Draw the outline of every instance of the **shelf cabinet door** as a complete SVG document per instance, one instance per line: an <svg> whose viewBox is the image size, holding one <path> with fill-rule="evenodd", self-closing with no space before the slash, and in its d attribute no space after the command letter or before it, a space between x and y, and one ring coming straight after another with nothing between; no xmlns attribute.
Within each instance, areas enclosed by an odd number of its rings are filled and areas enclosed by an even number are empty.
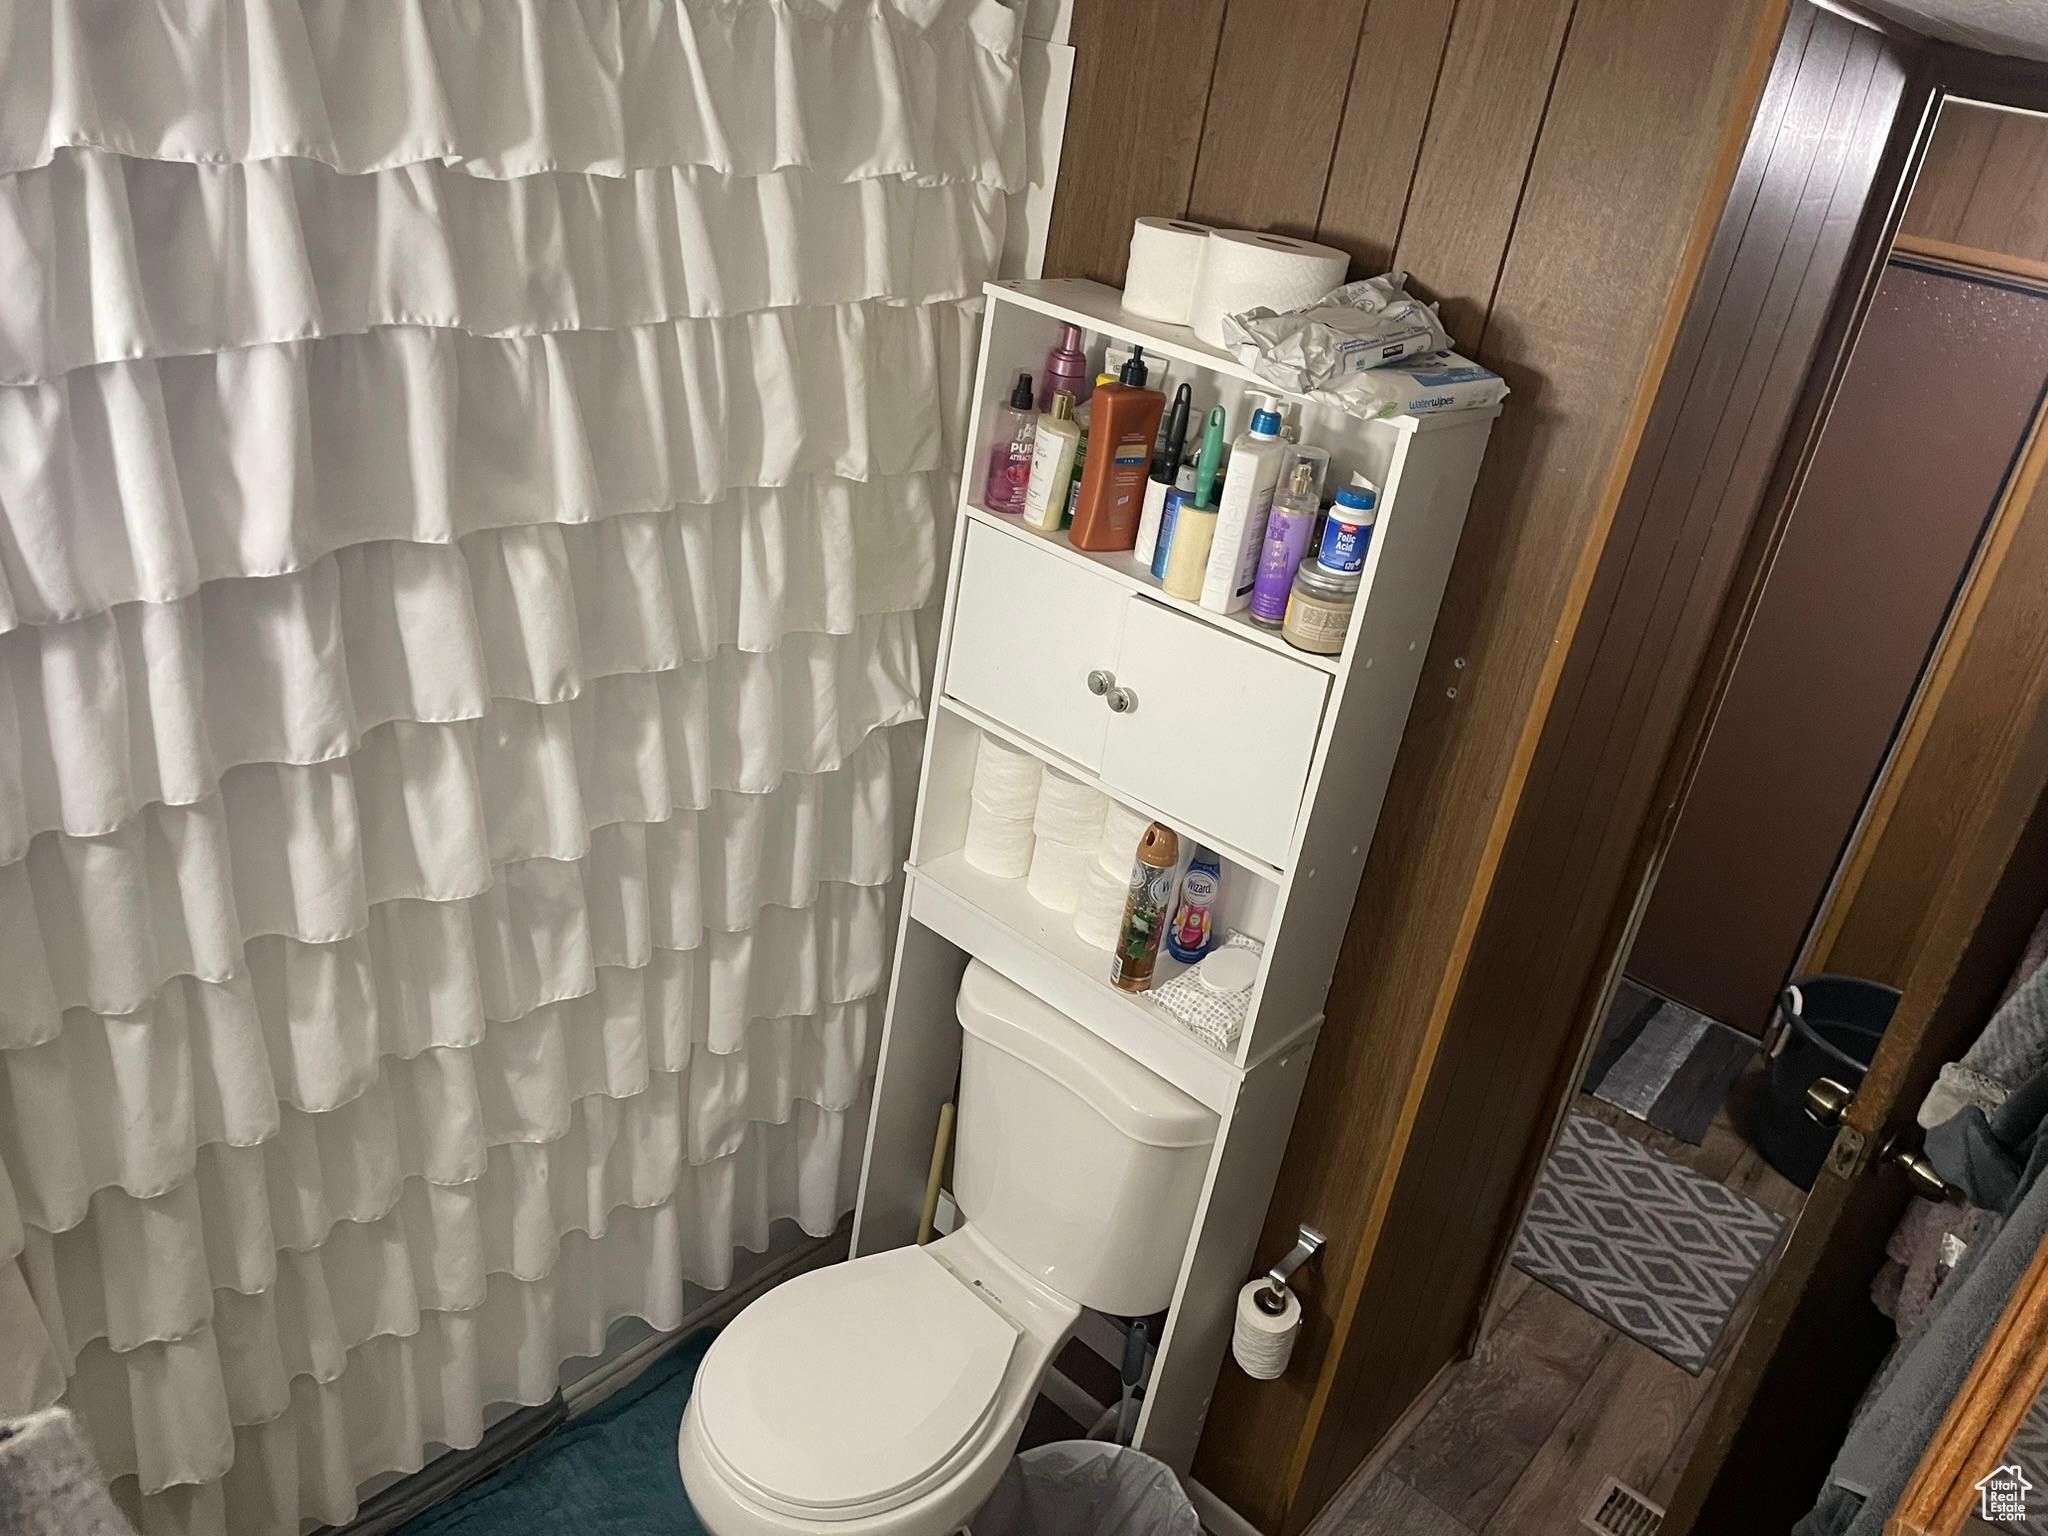
<svg viewBox="0 0 2048 1536"><path fill-rule="evenodd" d="M1327 674L1136 596L1130 596L1115 671L1134 703L1126 713L1111 715L1099 773L1103 781L1273 864L1285 864L1312 759L1330 680Z"/></svg>
<svg viewBox="0 0 2048 1536"><path fill-rule="evenodd" d="M1092 770L1100 767L1106 729L1113 717L1102 698L1088 691L1088 675L1097 669L1114 672L1129 598L1125 588L1055 553L991 528L968 526L945 682L945 692Z"/></svg>

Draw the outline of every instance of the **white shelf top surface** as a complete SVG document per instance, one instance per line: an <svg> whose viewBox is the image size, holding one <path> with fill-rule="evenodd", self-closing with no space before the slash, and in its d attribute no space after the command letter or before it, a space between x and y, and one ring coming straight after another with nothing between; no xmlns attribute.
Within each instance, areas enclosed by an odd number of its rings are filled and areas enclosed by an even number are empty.
<svg viewBox="0 0 2048 1536"><path fill-rule="evenodd" d="M1309 397L1275 387L1223 349L1210 346L1187 327L1133 315L1123 309L1121 291L1084 278L992 281L984 285L989 296L1143 346L1148 351L1248 382L1259 391L1307 402ZM1476 418L1498 416L1499 405L1480 410L1463 410L1377 419L1375 424L1410 433L1460 425Z"/></svg>
<svg viewBox="0 0 2048 1536"><path fill-rule="evenodd" d="M946 932L948 938L1040 995L1124 1052L1214 1109L1224 1108L1243 1076L1232 1055L1202 1041L1145 995L1123 992L1108 981L1112 952L1091 945L1074 932L1072 916L1047 908L1030 896L1025 880L994 877L970 865L960 849L908 869L914 887L919 881L943 892L980 919L984 933ZM1156 988L1184 968L1162 951L1153 980ZM913 896L913 915L944 932L946 925Z"/></svg>

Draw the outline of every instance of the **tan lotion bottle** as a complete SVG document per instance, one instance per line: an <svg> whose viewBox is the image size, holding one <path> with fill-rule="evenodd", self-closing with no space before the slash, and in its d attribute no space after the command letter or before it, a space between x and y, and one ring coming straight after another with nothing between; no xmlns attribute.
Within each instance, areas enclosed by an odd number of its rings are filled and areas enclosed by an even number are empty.
<svg viewBox="0 0 2048 1536"><path fill-rule="evenodd" d="M1039 417L1036 428L1023 519L1031 528L1053 533L1060 527L1080 433L1079 425L1073 420L1074 397L1063 390L1054 395L1050 409Z"/></svg>

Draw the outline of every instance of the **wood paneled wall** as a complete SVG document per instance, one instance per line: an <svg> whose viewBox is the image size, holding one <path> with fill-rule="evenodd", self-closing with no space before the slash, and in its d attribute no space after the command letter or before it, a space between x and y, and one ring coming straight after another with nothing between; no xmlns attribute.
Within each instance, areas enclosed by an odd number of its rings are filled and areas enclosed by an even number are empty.
<svg viewBox="0 0 2048 1536"><path fill-rule="evenodd" d="M1997 265L2038 277L2048 277L2048 119L1957 100L1944 104L1899 232L1902 249L1967 260L1986 255Z"/></svg>
<svg viewBox="0 0 2048 1536"><path fill-rule="evenodd" d="M1077 73L1045 270L1120 284L1132 218L1153 213L1308 234L1351 251L1356 276L1398 265L1442 307L1455 339L1513 385L1478 486L1330 997L1329 1015L1258 1257L1270 1263L1302 1220L1330 1234L1320 1271L1305 1283L1306 1330L1285 1378L1259 1384L1224 1366L1195 1474L1269 1534L1302 1527L1434 1373L1467 1346L1570 1069L1604 939L1631 876L1694 681L1706 664L1803 370L1798 347L1748 356L1733 326L1765 324L1813 341L1833 294L1815 250L1839 256L1857 219L1850 195L1885 127L1882 59L1851 25L1799 3L1793 39L1780 0L1076 0ZM1741 311L1710 346L1711 313L1680 326L1703 270ZM1743 150L1759 107L1787 116L1780 146ZM1749 245L1723 208L1773 192ZM1683 368L1678 409L1660 405L1668 367ZM1763 260L1774 219L1783 264Z"/></svg>
<svg viewBox="0 0 2048 1536"><path fill-rule="evenodd" d="M1455 994L1377 1260L1368 1277L1332 1402L1342 1405L1318 1439L1326 1486L1363 1453L1438 1367L1444 1340L1467 1333L1507 1247L1559 1107L1573 1091L1582 1047L1710 717L1703 696L1731 655L1748 593L1766 564L1771 532L1756 525L1861 221L1906 74L1882 35L1802 4L1788 28L1599 557Z"/></svg>

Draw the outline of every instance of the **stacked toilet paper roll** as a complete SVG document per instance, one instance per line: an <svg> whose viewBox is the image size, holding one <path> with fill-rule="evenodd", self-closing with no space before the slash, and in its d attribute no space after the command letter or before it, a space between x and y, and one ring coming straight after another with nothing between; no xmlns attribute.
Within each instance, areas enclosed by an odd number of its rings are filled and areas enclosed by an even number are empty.
<svg viewBox="0 0 2048 1536"><path fill-rule="evenodd" d="M971 791L970 811L963 852L968 863L989 874L1007 878L1023 877L1033 864L1035 817L1044 765L1034 756L986 733L978 744Z"/></svg>
<svg viewBox="0 0 2048 1536"><path fill-rule="evenodd" d="M1136 220L1131 242L1122 307L1133 315L1183 325L1189 322L1189 306L1204 248L1213 231L1210 226L1187 220L1147 217Z"/></svg>
<svg viewBox="0 0 2048 1536"><path fill-rule="evenodd" d="M1076 934L1097 948L1112 949L1117 941L1130 888L1131 872L1139 843L1150 823L1148 816L1112 801L1105 815L1101 837L1083 875L1075 916Z"/></svg>
<svg viewBox="0 0 2048 1536"><path fill-rule="evenodd" d="M1122 303L1127 312L1146 318L1191 326L1201 339L1213 346L1224 346L1223 316L1263 306L1279 312L1304 306L1342 284L1349 270L1347 252L1287 236L1253 231L1216 229L1190 220L1150 217L1135 221Z"/></svg>
<svg viewBox="0 0 2048 1536"><path fill-rule="evenodd" d="M1246 1284L1238 1294L1231 1351L1241 1368L1256 1380L1273 1380L1284 1374L1303 1320L1299 1301L1290 1287L1281 1287L1282 1310L1277 1314L1266 1313L1254 1298L1271 1287L1263 1277Z"/></svg>
<svg viewBox="0 0 2048 1536"><path fill-rule="evenodd" d="M1035 841L1026 888L1036 901L1059 912L1075 912L1085 873L1099 843L1109 799L1103 793L1049 768L1040 787L1033 827Z"/></svg>
<svg viewBox="0 0 2048 1536"><path fill-rule="evenodd" d="M1251 231L1217 230L1205 242L1189 304L1188 323L1200 339L1212 346L1224 346L1223 317L1263 306L1279 312L1302 307L1343 284L1348 268L1349 254L1330 247L1285 236Z"/></svg>

